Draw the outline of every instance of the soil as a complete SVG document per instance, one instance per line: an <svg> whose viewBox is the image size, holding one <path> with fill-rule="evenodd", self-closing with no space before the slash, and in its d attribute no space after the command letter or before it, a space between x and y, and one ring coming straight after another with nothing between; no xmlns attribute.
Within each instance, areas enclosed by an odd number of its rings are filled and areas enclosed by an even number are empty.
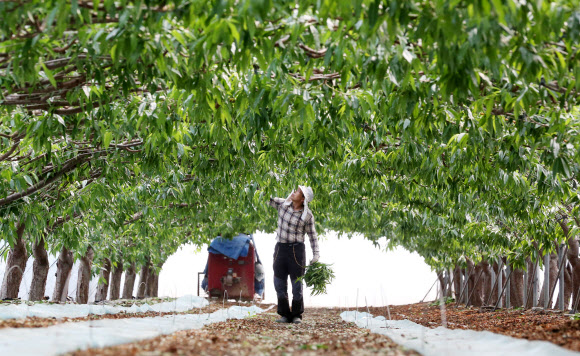
<svg viewBox="0 0 580 356"><path fill-rule="evenodd" d="M483 309L452 304L446 305L445 316L447 323L447 328L454 329L467 329L480 331L484 330L521 339L548 341L571 350L580 351L580 320L574 320L557 310L538 310L504 309L493 311L489 309ZM407 319L427 327L437 327L442 325L442 315L440 306L427 303L417 303L408 305L390 306L390 317L395 320ZM387 307L369 307L370 313L376 316L382 315L389 318Z"/></svg>
<svg viewBox="0 0 580 356"><path fill-rule="evenodd" d="M268 311L249 318L210 324L201 329L184 331L138 342L113 347L80 351L70 354L76 356L100 355L104 356L123 355L273 355L298 354L305 355L323 353L329 353L335 355L391 355L395 356L418 355L415 351L406 349L396 344L385 336L371 333L367 330L359 328L353 323L343 322L339 315L341 311L337 309L319 308L306 310L303 323L299 325L276 323L277 314Z"/></svg>

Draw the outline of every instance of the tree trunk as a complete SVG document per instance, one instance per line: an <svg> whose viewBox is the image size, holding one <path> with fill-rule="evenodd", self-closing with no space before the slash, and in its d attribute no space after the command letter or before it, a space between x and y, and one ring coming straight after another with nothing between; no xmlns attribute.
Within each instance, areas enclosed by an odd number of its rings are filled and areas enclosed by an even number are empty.
<svg viewBox="0 0 580 356"><path fill-rule="evenodd" d="M490 267L488 262L482 261L476 265L475 271L475 275L479 277L479 281L475 286L473 306L482 306L486 303L489 296L491 292L491 272Z"/></svg>
<svg viewBox="0 0 580 356"><path fill-rule="evenodd" d="M132 299L133 297L134 285L136 277L136 267L134 262L132 262L129 267L125 274L125 279L122 297L124 299Z"/></svg>
<svg viewBox="0 0 580 356"><path fill-rule="evenodd" d="M556 253L550 253L549 266L544 266L544 268L549 268L549 285L545 284L545 280L542 284L542 288L540 292L540 296L538 304L540 307L544 307L546 298L545 295L546 291L544 289L549 288L547 292L549 294L553 290L558 278L558 257ZM551 309L552 305L551 301L548 301L547 308Z"/></svg>
<svg viewBox="0 0 580 356"><path fill-rule="evenodd" d="M155 292L154 289L156 289L155 282L156 277L157 275L154 268L151 266L149 269L149 275L147 279L146 296L147 297L154 297Z"/></svg>
<svg viewBox="0 0 580 356"><path fill-rule="evenodd" d="M490 305L496 306L498 299L498 289L500 289L503 287L499 285L498 279L499 269L499 265L495 260L490 266L490 271L493 271L495 278L492 278L492 282L494 282L490 284L490 289L491 297L489 300Z"/></svg>
<svg viewBox="0 0 580 356"><path fill-rule="evenodd" d="M154 280L151 292L152 293L151 296L154 297L158 297L158 288L159 278L159 274L155 274L154 276Z"/></svg>
<svg viewBox="0 0 580 356"><path fill-rule="evenodd" d="M565 274L565 298L564 302L565 308L569 308L571 299L573 292L574 288L573 287L573 271L572 267L568 262Z"/></svg>
<svg viewBox="0 0 580 356"><path fill-rule="evenodd" d="M68 283L73 265L73 253L63 246L59 255L57 263L57 267L55 287L53 294L52 300L55 302L65 302L68 294Z"/></svg>
<svg viewBox="0 0 580 356"><path fill-rule="evenodd" d="M37 301L44 300L46 287L47 275L50 267L47 252L45 248L45 241L43 236L37 241L36 241L33 247L34 262L33 263L33 278L31 284L29 296L29 301Z"/></svg>
<svg viewBox="0 0 580 356"><path fill-rule="evenodd" d="M111 269L111 261L106 258L103 262L103 266L101 272L99 276L99 281L95 298L95 302L103 301L107 299L109 284L110 275Z"/></svg>
<svg viewBox="0 0 580 356"><path fill-rule="evenodd" d="M572 258L568 255L570 263L572 267L572 279L571 283L572 289L572 301L577 302L580 297L580 259L577 255ZM576 246L578 245L578 241L575 241ZM571 306L575 308L575 305Z"/></svg>
<svg viewBox="0 0 580 356"><path fill-rule="evenodd" d="M506 291L503 289L507 281L507 277L503 268L504 263L502 263L502 268L500 272L500 264L497 262L495 260L492 266L494 272L496 276L496 283L491 285L492 291L491 305L495 306L498 301L498 297L501 292L504 291L502 298L502 305L505 306L505 297ZM499 278L499 273L501 273L501 285L497 282L497 278Z"/></svg>
<svg viewBox="0 0 580 356"><path fill-rule="evenodd" d="M119 299L120 295L121 277L122 277L123 269L123 264L122 260L118 259L120 260L116 262L116 267L113 268L113 271L111 276L110 299L111 300L115 300Z"/></svg>
<svg viewBox="0 0 580 356"><path fill-rule="evenodd" d="M534 280L539 278L538 275L538 269L535 262L534 264L528 257L527 262L528 284L526 285L527 291L527 299L525 308L529 309L533 307L535 301L534 300ZM538 286L535 287L537 294Z"/></svg>
<svg viewBox="0 0 580 356"><path fill-rule="evenodd" d="M157 270L150 268L151 273L150 274L147 284L148 284L149 296L152 297L158 297L158 289L159 277L162 267L164 263L162 262L157 265Z"/></svg>
<svg viewBox="0 0 580 356"><path fill-rule="evenodd" d="M565 289L569 284L572 289L572 303L575 303L580 297L580 256L579 258L580 250L580 242L577 240L572 238L568 238L568 249L567 256L569 263L571 267L571 279L570 283L565 282ZM569 228L566 220L559 221L559 223L566 237L569 237ZM574 218L576 224L580 229L580 221L576 218ZM572 304L572 308L576 307Z"/></svg>
<svg viewBox="0 0 580 356"><path fill-rule="evenodd" d="M20 284L22 280L28 257L26 247L23 238L25 224L20 222L17 228L17 238L13 247L9 252L4 276L1 288L0 289L0 299L14 299L18 298Z"/></svg>
<svg viewBox="0 0 580 356"><path fill-rule="evenodd" d="M146 262L142 267L141 269L139 282L137 295L137 299L142 299L146 297L147 288L147 280L149 276L149 262Z"/></svg>
<svg viewBox="0 0 580 356"><path fill-rule="evenodd" d="M447 297L448 293L447 289L448 285L443 271L440 271L436 273L439 281L439 288L442 298L443 298Z"/></svg>
<svg viewBox="0 0 580 356"><path fill-rule="evenodd" d="M76 295L76 302L79 304L87 304L89 297L89 287L91 276L91 271L94 254L93 248L89 246L85 255L80 258L80 264L78 272L77 288Z"/></svg>
<svg viewBox="0 0 580 356"><path fill-rule="evenodd" d="M572 295L572 270L570 264L566 264L564 267L564 310L568 309L569 308L571 293ZM558 297L556 303L559 304L559 301L562 296L558 295Z"/></svg>
<svg viewBox="0 0 580 356"><path fill-rule="evenodd" d="M453 281L455 292L455 299L458 303L462 301L459 301L460 295L461 292L463 287L462 285L462 281L461 277L462 271L460 266L456 265L453 271Z"/></svg>
<svg viewBox="0 0 580 356"><path fill-rule="evenodd" d="M575 303L580 297L580 258L579 256L580 244L578 240L573 239L569 238L568 243L569 249L568 247L567 257L569 262L571 266L572 273L571 274L571 283L570 283L572 290L572 302ZM565 230L566 236L568 231ZM572 304L572 308L576 307Z"/></svg>
<svg viewBox="0 0 580 356"><path fill-rule="evenodd" d="M467 289L464 293L466 293L467 297L468 305L476 305L474 304L480 301L476 301L476 297L475 286L476 285L478 276L475 264L469 259L467 259L466 278L468 278Z"/></svg>
<svg viewBox="0 0 580 356"><path fill-rule="evenodd" d="M524 272L522 269L512 268L512 273L510 279L510 295L511 303L513 307L522 307L524 302Z"/></svg>

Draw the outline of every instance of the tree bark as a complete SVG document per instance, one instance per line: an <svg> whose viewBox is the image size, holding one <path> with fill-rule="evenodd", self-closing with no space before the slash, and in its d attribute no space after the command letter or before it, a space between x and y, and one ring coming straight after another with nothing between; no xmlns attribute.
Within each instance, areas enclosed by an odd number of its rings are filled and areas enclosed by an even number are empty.
<svg viewBox="0 0 580 356"><path fill-rule="evenodd" d="M468 293L467 294L468 305L475 305L474 303L479 302L475 300L475 284L476 286L478 276L475 264L469 259L467 259L466 278L468 278L467 289L464 293Z"/></svg>
<svg viewBox="0 0 580 356"><path fill-rule="evenodd" d="M149 278L147 282L149 294L149 297L158 297L158 287L159 277L162 267L164 263L162 262L157 265L157 270L154 269L150 267L150 271L151 271Z"/></svg>
<svg viewBox="0 0 580 356"><path fill-rule="evenodd" d="M84 256L80 258L80 264L78 272L77 288L76 295L76 302L79 304L87 304L89 297L89 287L91 276L91 271L94 254L93 248L89 246Z"/></svg>
<svg viewBox="0 0 580 356"><path fill-rule="evenodd" d="M462 285L462 281L461 277L462 271L461 267L458 265L456 265L453 271L453 281L455 292L455 299L457 302L461 302L459 300L461 291L463 286Z"/></svg>
<svg viewBox="0 0 580 356"><path fill-rule="evenodd" d="M507 277L503 268L500 270L500 264L495 261L492 266L494 272L496 276L496 283L491 285L491 290L492 295L493 293L490 304L495 306L497 304L499 293L501 293L507 281ZM502 305L505 306L505 290L502 296ZM502 279L501 277L502 284L500 285L497 280L501 271ZM502 265L506 263L504 262Z"/></svg>
<svg viewBox="0 0 580 356"><path fill-rule="evenodd" d="M569 237L569 228L566 219L558 222L563 230L565 236L568 237L568 250L567 255L568 261L571 267L571 279L570 283L565 282L565 289L569 284L572 289L572 302L577 301L580 296L580 256L579 258L580 250L580 241ZM573 218L577 225L580 229L580 221L576 218ZM572 304L572 309L574 306Z"/></svg>
<svg viewBox="0 0 580 356"><path fill-rule="evenodd" d="M565 308L569 308L571 299L573 292L573 270L571 265L567 263L567 266L565 274L565 297L564 302Z"/></svg>
<svg viewBox="0 0 580 356"><path fill-rule="evenodd" d="M68 294L68 283L73 265L73 253L63 246L59 255L57 263L57 267L55 287L53 294L52 300L55 302L65 302Z"/></svg>
<svg viewBox="0 0 580 356"><path fill-rule="evenodd" d="M475 286L475 289L473 297L473 306L482 306L486 303L489 296L491 292L491 272L489 264L487 261L482 261L476 265L475 270L475 275L479 276L479 280Z"/></svg>
<svg viewBox="0 0 580 356"><path fill-rule="evenodd" d="M154 297L158 297L158 290L159 274L155 274L154 276L153 287L152 285L151 296Z"/></svg>
<svg viewBox="0 0 580 356"><path fill-rule="evenodd" d="M566 264L564 267L564 310L568 309L572 292L572 270L570 264ZM562 296L558 294L558 297L555 304L559 305L559 301Z"/></svg>
<svg viewBox="0 0 580 356"><path fill-rule="evenodd" d="M136 267L134 262L132 262L127 270L125 274L125 279L122 297L124 299L132 299L133 297L134 285L136 277Z"/></svg>
<svg viewBox="0 0 580 356"><path fill-rule="evenodd" d="M522 269L512 268L512 274L510 278L510 295L511 303L513 307L522 307L524 302L524 272Z"/></svg>
<svg viewBox="0 0 580 356"><path fill-rule="evenodd" d="M580 251L580 243L577 239L568 238L568 246L569 246L567 255L572 271L571 276L572 298L573 302L577 301L580 297L580 259L579 255ZM568 237L568 228L565 224L565 233Z"/></svg>
<svg viewBox="0 0 580 356"><path fill-rule="evenodd" d="M111 261L106 258L103 262L103 266L101 272L99 276L99 281L95 298L95 302L103 301L107 299L109 284L110 275L111 269Z"/></svg>
<svg viewBox="0 0 580 356"><path fill-rule="evenodd" d="M155 292L154 289L156 289L155 283L156 275L155 269L151 266L149 269L149 275L147 279L146 296L147 297L154 297Z"/></svg>
<svg viewBox="0 0 580 356"><path fill-rule="evenodd" d="M4 276L2 284L0 288L0 299L14 299L18 298L19 290L28 257L26 247L23 238L25 224L20 222L17 228L17 238L13 247L9 252Z"/></svg>
<svg viewBox="0 0 580 356"><path fill-rule="evenodd" d="M580 259L578 256L578 247L579 243L578 240L575 240L569 245L574 247L569 247L568 256L569 261L572 268L572 276L571 274L572 279L571 283L572 291L572 301L574 302L580 299ZM569 250L575 250L575 253L571 254Z"/></svg>
<svg viewBox="0 0 580 356"><path fill-rule="evenodd" d="M33 263L33 278L31 284L29 296L29 301L37 301L44 300L45 295L47 277L50 266L47 252L45 248L45 241L43 236L37 241L36 241L33 247L34 262Z"/></svg>
<svg viewBox="0 0 580 356"><path fill-rule="evenodd" d="M147 280L149 276L149 262L146 262L142 267L141 269L139 282L137 294L137 299L142 299L146 297L147 289Z"/></svg>
<svg viewBox="0 0 580 356"><path fill-rule="evenodd" d="M440 271L436 273L439 281L439 289L442 297L445 298L448 296L448 284L444 275L444 271Z"/></svg>
<svg viewBox="0 0 580 356"><path fill-rule="evenodd" d="M123 264L122 260L118 259L120 260L116 262L116 267L114 267L111 277L110 298L110 300L115 300L119 299L120 295L121 277L122 277L123 269Z"/></svg>
<svg viewBox="0 0 580 356"><path fill-rule="evenodd" d="M498 289L502 288L497 281L499 272L499 265L496 261L492 261L494 262L490 264L490 270L491 272L492 270L495 275L495 281L492 277L492 282L494 282L495 283L490 283L490 289L491 297L489 300L490 305L496 305L498 300Z"/></svg>
<svg viewBox="0 0 580 356"><path fill-rule="evenodd" d="M534 279L538 279L538 269L536 263L532 262L530 258L527 258L527 266L528 278L528 282L526 286L527 290L527 299L525 308L529 309L533 307L535 301L533 297L534 293ZM539 286L536 286L536 291L538 290Z"/></svg>

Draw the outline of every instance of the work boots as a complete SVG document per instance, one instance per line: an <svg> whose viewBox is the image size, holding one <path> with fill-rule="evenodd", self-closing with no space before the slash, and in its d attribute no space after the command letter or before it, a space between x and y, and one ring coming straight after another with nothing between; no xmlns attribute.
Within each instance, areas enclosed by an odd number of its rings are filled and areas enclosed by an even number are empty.
<svg viewBox="0 0 580 356"><path fill-rule="evenodd" d="M293 299L292 304L292 311L291 313L292 319L299 318L300 320L304 311L304 306L303 299L298 299L300 300Z"/></svg>
<svg viewBox="0 0 580 356"><path fill-rule="evenodd" d="M297 300L293 299L292 304L292 310L290 310L289 300L286 298L279 298L278 300L277 313L282 317L275 322L282 323L290 323L299 324L303 322L301 318L304 311L304 306L303 299Z"/></svg>
<svg viewBox="0 0 580 356"><path fill-rule="evenodd" d="M286 298L278 298L277 313L283 318L281 318L275 321L277 322L284 323L288 323L292 321L292 314L290 310L289 300Z"/></svg>

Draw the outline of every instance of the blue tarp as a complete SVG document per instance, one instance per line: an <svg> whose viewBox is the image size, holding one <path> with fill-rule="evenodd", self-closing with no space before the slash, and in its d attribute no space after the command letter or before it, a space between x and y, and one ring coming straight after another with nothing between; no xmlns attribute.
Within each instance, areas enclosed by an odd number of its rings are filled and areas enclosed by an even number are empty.
<svg viewBox="0 0 580 356"><path fill-rule="evenodd" d="M251 240L251 236L241 234L230 239L218 237L212 241L208 249L209 252L215 254L221 254L233 259L238 259L240 256L245 258L248 254L249 248L249 244Z"/></svg>

